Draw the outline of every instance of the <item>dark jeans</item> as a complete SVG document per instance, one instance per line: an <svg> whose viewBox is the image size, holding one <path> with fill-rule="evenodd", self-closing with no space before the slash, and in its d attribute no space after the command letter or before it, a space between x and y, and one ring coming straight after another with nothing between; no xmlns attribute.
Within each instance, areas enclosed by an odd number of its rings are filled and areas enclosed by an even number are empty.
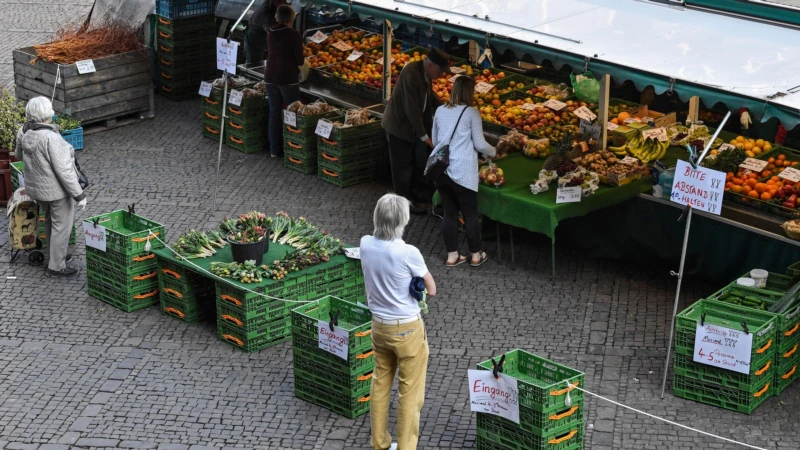
<svg viewBox="0 0 800 450"><path fill-rule="evenodd" d="M447 252L458 252L458 216L459 210L464 218L468 245L470 253L476 253L480 251L481 233L478 217L478 193L468 189L452 181L446 174L434 183L440 195L444 211L441 229Z"/></svg>
<svg viewBox="0 0 800 450"><path fill-rule="evenodd" d="M267 44L267 32L263 26L252 26L248 25L245 31L245 36L244 43L246 59L247 64L250 64L264 60L264 54Z"/></svg>
<svg viewBox="0 0 800 450"><path fill-rule="evenodd" d="M266 89L269 105L269 111L268 134L270 149L270 154L279 156L283 154L283 142L282 138L283 124L282 111L285 107L294 102L301 99L301 94L299 85L285 85L267 84Z"/></svg>
<svg viewBox="0 0 800 450"><path fill-rule="evenodd" d="M423 177L424 166L431 149L422 141L410 142L387 133L392 180L395 193L412 201L430 202L429 184Z"/></svg>

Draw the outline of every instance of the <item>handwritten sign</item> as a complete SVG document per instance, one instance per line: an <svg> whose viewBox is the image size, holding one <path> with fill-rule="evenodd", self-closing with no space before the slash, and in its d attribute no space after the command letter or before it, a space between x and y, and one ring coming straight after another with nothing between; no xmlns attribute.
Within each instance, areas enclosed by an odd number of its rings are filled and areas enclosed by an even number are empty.
<svg viewBox="0 0 800 450"><path fill-rule="evenodd" d="M319 319L318 324L318 348L335 355L345 360L348 360L349 335L347 331L339 327L333 326L334 330L332 332L329 323Z"/></svg>
<svg viewBox="0 0 800 450"><path fill-rule="evenodd" d="M749 375L751 359L753 334L714 325L697 323L694 350L693 361Z"/></svg>
<svg viewBox="0 0 800 450"><path fill-rule="evenodd" d="M519 411L519 393L517 380L500 372L499 379L495 379L491 370L468 370L468 376L471 411L490 414L503 417L515 423L520 424Z"/></svg>
<svg viewBox="0 0 800 450"><path fill-rule="evenodd" d="M778 174L778 177L784 179L797 183L800 182L800 170L790 167L788 168L785 168L782 172Z"/></svg>
<svg viewBox="0 0 800 450"><path fill-rule="evenodd" d="M363 54L362 52L358 51L354 51L347 57L347 61L355 61L359 59Z"/></svg>
<svg viewBox="0 0 800 450"><path fill-rule="evenodd" d="M531 103L525 103L519 107L522 108L520 109L531 111L535 111L539 106L535 104Z"/></svg>
<svg viewBox="0 0 800 450"><path fill-rule="evenodd" d="M284 124L294 127L296 127L296 113L291 111L285 110L283 110L283 114Z"/></svg>
<svg viewBox="0 0 800 450"><path fill-rule="evenodd" d="M308 39L308 40L317 44L321 44L323 42L328 39L328 36L324 33L320 31L318 31Z"/></svg>
<svg viewBox="0 0 800 450"><path fill-rule="evenodd" d="M489 83L484 82L480 82L475 85L475 92L480 93L478 94L483 94L487 93L495 88L495 86Z"/></svg>
<svg viewBox="0 0 800 450"><path fill-rule="evenodd" d="M557 204L566 203L580 202L582 197L582 186L573 186L569 187L557 188L557 192L556 201Z"/></svg>
<svg viewBox="0 0 800 450"><path fill-rule="evenodd" d="M460 76L463 76L460 74L456 74L446 80L449 81L447 82L454 83L456 79Z"/></svg>
<svg viewBox="0 0 800 450"><path fill-rule="evenodd" d="M352 45L347 42L343 41L338 41L332 44L332 46L338 50L343 51L349 51L353 49Z"/></svg>
<svg viewBox="0 0 800 450"><path fill-rule="evenodd" d="M241 106L241 103L243 99L243 92L238 90L233 89L230 93L229 98L229 103L235 106Z"/></svg>
<svg viewBox="0 0 800 450"><path fill-rule="evenodd" d="M381 57L376 60L376 63L379 65L384 65L385 61L385 57ZM390 64L394 62L395 60L394 58L390 56L389 61Z"/></svg>
<svg viewBox="0 0 800 450"><path fill-rule="evenodd" d="M211 93L212 88L212 84L210 82L202 81L199 90L199 95L205 97L209 97Z"/></svg>
<svg viewBox="0 0 800 450"><path fill-rule="evenodd" d="M331 133L333 128L333 123L324 119L318 121L315 131L315 134L322 137L326 139L330 138Z"/></svg>
<svg viewBox="0 0 800 450"><path fill-rule="evenodd" d="M580 118L589 122L593 122L597 117L597 115L593 113L590 109L585 106L582 106L573 111L574 114Z"/></svg>
<svg viewBox="0 0 800 450"><path fill-rule="evenodd" d="M657 140L665 143L668 139L667 133L665 128L661 127L657 128L648 130L643 130L642 133L643 138L648 139L652 139Z"/></svg>
<svg viewBox="0 0 800 450"><path fill-rule="evenodd" d="M83 226L85 237L85 244L87 247L91 247L103 252L106 252L106 229L104 226L96 225L90 221L84 221Z"/></svg>
<svg viewBox="0 0 800 450"><path fill-rule="evenodd" d="M89 59L87 60L76 61L75 64L79 74L83 74L96 72L96 69L94 65L93 60Z"/></svg>
<svg viewBox="0 0 800 450"><path fill-rule="evenodd" d="M543 105L555 111L559 111L567 106L567 104L563 102L554 99L550 99L543 103L545 104Z"/></svg>
<svg viewBox="0 0 800 450"><path fill-rule="evenodd" d="M689 205L700 210L720 216L726 173L701 167L694 169L687 161L677 160L671 197L670 201L683 205Z"/></svg>
<svg viewBox="0 0 800 450"><path fill-rule="evenodd" d="M736 147L730 144L724 143L726 144L722 144L718 149L719 152L722 152L732 150L736 148Z"/></svg>
<svg viewBox="0 0 800 450"><path fill-rule="evenodd" d="M227 39L218 37L217 40L216 50L217 68L219 70L227 72L229 74L236 74L236 66L239 42L233 41L228 41Z"/></svg>
<svg viewBox="0 0 800 450"><path fill-rule="evenodd" d="M581 119L580 122L579 127L581 134L587 134L591 138L597 140L601 139L602 133L602 129L600 124L589 122L585 120Z"/></svg>
<svg viewBox="0 0 800 450"><path fill-rule="evenodd" d="M618 128L620 126L612 122L607 122L607 129L608 131L612 131Z"/></svg>
<svg viewBox="0 0 800 450"><path fill-rule="evenodd" d="M461 74L466 73L466 69L459 67L452 66L451 68L450 66L450 70L452 74Z"/></svg>
<svg viewBox="0 0 800 450"><path fill-rule="evenodd" d="M751 158L747 157L742 164L741 162L739 167L744 169L749 170L756 172L760 172L764 170L768 164L768 161L755 159L756 158Z"/></svg>
<svg viewBox="0 0 800 450"><path fill-rule="evenodd" d="M640 118L632 117L631 117L624 120L624 124L637 123L641 122L642 121Z"/></svg>
<svg viewBox="0 0 800 450"><path fill-rule="evenodd" d="M638 165L639 161L637 158L629 156L625 156L620 162L621 164L632 165Z"/></svg>

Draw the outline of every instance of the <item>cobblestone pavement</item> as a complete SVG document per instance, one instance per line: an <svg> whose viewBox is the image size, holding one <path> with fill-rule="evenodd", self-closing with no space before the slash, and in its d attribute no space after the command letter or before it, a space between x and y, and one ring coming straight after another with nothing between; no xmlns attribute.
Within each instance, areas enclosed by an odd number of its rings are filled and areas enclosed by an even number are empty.
<svg viewBox="0 0 800 450"><path fill-rule="evenodd" d="M195 449L214 447L289 449L367 449L370 429L367 415L352 421L294 397L289 342L251 355L236 351L216 338L213 322L190 326L159 314L157 308L126 314L87 296L84 275L68 280L55 280L23 262L9 264L4 234L0 267L0 449L124 448ZM766 448L800 448L800 433L796 430L800 385L769 401L748 416L672 397L671 387L663 401L658 398L675 281L661 270L584 259L564 241L558 248L559 280L549 283L549 242L540 237L518 233L516 271L497 262L494 242L485 242L492 259L478 270L463 266L445 271L441 264L445 252L438 234L437 218L413 218L405 239L422 250L442 293L432 303L428 323L431 353L425 406L422 413L420 449L475 447L475 422L467 404L466 370L483 360L512 348L523 348L586 372L586 388L646 412ZM225 150L222 164L219 212L211 212L216 145L200 137L198 101L174 103L158 97L156 119L89 136L80 158L94 182L83 218L136 203L139 213L165 224L171 237L188 228L217 223L222 217L254 208L307 216L350 243L371 231L371 208L388 187L377 182L341 189L284 169L280 161ZM586 449L663 449L736 448L590 398L586 406ZM92 1L83 1L56 5L45 2L4 2L0 50L5 57L0 78L7 86L11 81L10 49L38 42L65 16L79 17ZM689 279L682 306L711 291L712 286ZM75 249L78 261L85 261L83 244Z"/></svg>

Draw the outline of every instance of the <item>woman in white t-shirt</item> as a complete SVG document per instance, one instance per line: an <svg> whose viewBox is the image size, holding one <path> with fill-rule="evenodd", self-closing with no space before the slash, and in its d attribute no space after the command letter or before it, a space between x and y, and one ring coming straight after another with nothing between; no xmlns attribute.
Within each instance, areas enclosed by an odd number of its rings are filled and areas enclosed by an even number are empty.
<svg viewBox="0 0 800 450"><path fill-rule="evenodd" d="M424 399L424 391L429 351L426 333L418 303L410 294L411 280L415 277L422 277L429 296L436 296L436 286L419 250L403 241L402 236L410 216L410 202L403 197L388 193L378 200L374 213L374 235L363 236L360 243L360 253L365 282L368 306L373 315L372 328L372 339L375 362L370 395L370 409L372 432L371 445L374 450L412 450L417 448L420 414ZM400 373L397 433L397 444L393 444L388 429L388 418L391 399L391 387L398 368Z"/></svg>

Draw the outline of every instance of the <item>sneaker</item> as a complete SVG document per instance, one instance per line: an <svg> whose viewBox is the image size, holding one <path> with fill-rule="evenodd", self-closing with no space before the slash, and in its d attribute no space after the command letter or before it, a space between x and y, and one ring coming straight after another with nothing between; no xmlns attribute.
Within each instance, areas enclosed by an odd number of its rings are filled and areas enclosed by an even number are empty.
<svg viewBox="0 0 800 450"><path fill-rule="evenodd" d="M276 158L280 157L280 155L274 154L270 154L271 159L272 158Z"/></svg>
<svg viewBox="0 0 800 450"><path fill-rule="evenodd" d="M410 213L414 215L420 215L418 216L426 215L427 212L425 207L412 205L410 208Z"/></svg>
<svg viewBox="0 0 800 450"><path fill-rule="evenodd" d="M67 267L59 271L52 270L48 268L47 271L47 275L50 276L66 277L73 276L77 275L80 271L79 269Z"/></svg>
<svg viewBox="0 0 800 450"><path fill-rule="evenodd" d="M66 255L65 262L68 263L72 261L73 260L73 256L71 254L67 254L69 255Z"/></svg>

